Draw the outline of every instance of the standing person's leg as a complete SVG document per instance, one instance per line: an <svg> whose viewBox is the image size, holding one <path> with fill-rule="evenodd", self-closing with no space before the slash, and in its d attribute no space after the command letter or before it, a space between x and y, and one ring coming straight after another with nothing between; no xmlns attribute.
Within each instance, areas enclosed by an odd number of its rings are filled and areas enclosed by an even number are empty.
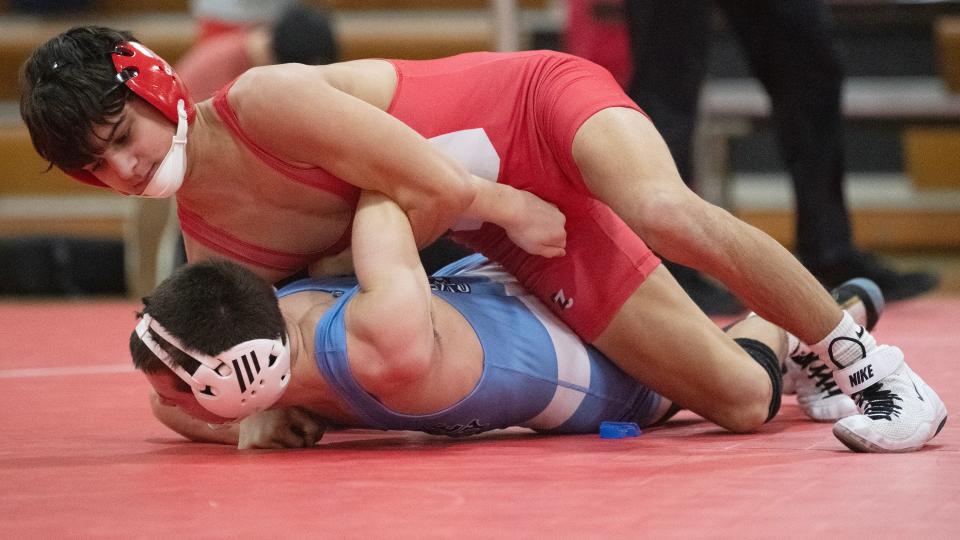
<svg viewBox="0 0 960 540"><path fill-rule="evenodd" d="M792 178L796 201L797 251L801 260L813 262L837 261L849 256L853 250L851 231L843 189L844 157L841 105L843 73L828 15L819 0L797 0L789 2L776 2L749 0L716 0L742 47L754 74L763 85L771 99L773 123L785 165Z"/></svg>
<svg viewBox="0 0 960 540"><path fill-rule="evenodd" d="M802 260L808 261L846 261L854 251L843 191L843 146L840 108L842 73L840 62L832 46L832 39L826 13L817 1L775 2L747 0L718 0L719 4L740 41L755 72L772 98L774 122L787 167L793 177L797 204L797 247ZM831 378L827 380L833 386L822 391L816 386L801 385L801 390L815 394L799 396L804 400L822 399L843 402L828 409L843 415L857 411L852 401L838 392ZM698 2L700 10L710 13L710 3ZM661 8L668 13L676 8L671 4ZM652 115L655 124L663 131L664 126ZM671 94L662 87L660 94ZM678 169L683 172L682 163L678 162ZM638 74L645 74L641 65ZM821 360L815 368L823 367Z"/></svg>
<svg viewBox="0 0 960 540"><path fill-rule="evenodd" d="M855 276L867 276L879 283L888 299L896 300L916 295L935 287L938 281L934 275L920 272L901 274L860 253L853 244L850 219L843 189L845 173L842 103L843 66L836 47L836 39L828 10L821 0L798 0L790 2L771 2L764 0L717 0L746 55L754 74L763 84L771 99L773 121L783 159L793 181L796 204L796 247L799 258L829 288Z"/></svg>
<svg viewBox="0 0 960 540"><path fill-rule="evenodd" d="M624 0L625 20L629 33L633 72L627 92L658 127L671 152L683 181L692 186L696 183L693 173L693 148L701 87L707 70L708 53L712 31L713 8L711 3L703 0L674 0L668 3L657 0ZM709 282L692 269L665 261L671 271L684 289L702 309L711 314L731 314L743 312L743 308L730 293Z"/></svg>
<svg viewBox="0 0 960 540"><path fill-rule="evenodd" d="M701 0L674 0L667 2L656 0L624 0L625 21L629 32L633 71L627 93L647 113L659 130L670 150L682 178L688 185L693 185L693 143L701 88L707 69L708 52L712 31L712 3Z"/></svg>

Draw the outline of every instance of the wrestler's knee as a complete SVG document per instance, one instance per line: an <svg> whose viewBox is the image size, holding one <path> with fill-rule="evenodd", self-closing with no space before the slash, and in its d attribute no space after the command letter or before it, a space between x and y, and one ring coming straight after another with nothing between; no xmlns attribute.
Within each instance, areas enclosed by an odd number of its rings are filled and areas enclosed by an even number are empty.
<svg viewBox="0 0 960 540"><path fill-rule="evenodd" d="M766 422L774 418L780 409L781 381L780 365L777 357L770 347L759 341L740 337L736 342L740 349L737 353L741 358L739 364L744 368L737 370L735 382L724 386L725 393L720 402L720 419L715 419L721 426L738 433L754 431Z"/></svg>
<svg viewBox="0 0 960 540"><path fill-rule="evenodd" d="M651 248L659 252L669 251L672 246L681 246L698 239L695 234L702 226L702 221L710 217L711 207L686 188L653 189L646 195L643 203L631 220L636 231Z"/></svg>
<svg viewBox="0 0 960 540"><path fill-rule="evenodd" d="M721 403L717 410L717 415L713 420L723 428L736 433L749 433L757 430L767 421L772 395L772 390L770 382L766 377L757 377L745 382L742 387L737 389L729 398Z"/></svg>

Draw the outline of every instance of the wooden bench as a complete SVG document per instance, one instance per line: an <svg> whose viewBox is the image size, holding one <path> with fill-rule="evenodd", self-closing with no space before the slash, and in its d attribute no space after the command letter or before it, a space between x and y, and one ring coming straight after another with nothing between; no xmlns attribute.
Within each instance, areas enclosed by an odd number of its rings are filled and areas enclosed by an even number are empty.
<svg viewBox="0 0 960 540"><path fill-rule="evenodd" d="M735 199L729 160L730 140L748 134L769 121L770 108L769 99L760 85L752 79L713 80L706 84L701 99L701 117L697 135L694 167L698 192L706 199L730 210L746 221L764 230L789 248L795 242L793 212L764 207L738 208ZM939 78L848 78L843 95L843 114L847 123L886 124L911 130L954 129L960 126L960 96L950 93ZM960 192L918 193L909 186L897 189L902 208L887 204L851 210L855 236L859 244L872 249L905 248L954 248L960 244Z"/></svg>
<svg viewBox="0 0 960 540"><path fill-rule="evenodd" d="M754 79L722 79L707 82L701 98L701 115L696 152L695 175L698 180L698 189L706 199L729 208L734 208L729 189L729 143L732 138L746 135L769 120L770 108L769 97ZM940 79L933 77L914 77L906 78L885 77L881 78L851 78L846 81L843 96L843 113L845 121L863 123L880 123L915 126L960 126L960 96L949 93Z"/></svg>

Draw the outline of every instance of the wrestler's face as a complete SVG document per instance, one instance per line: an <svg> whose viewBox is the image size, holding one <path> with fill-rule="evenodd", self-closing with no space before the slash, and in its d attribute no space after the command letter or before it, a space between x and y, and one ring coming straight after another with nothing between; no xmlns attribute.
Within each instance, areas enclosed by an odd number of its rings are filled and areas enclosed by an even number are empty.
<svg viewBox="0 0 960 540"><path fill-rule="evenodd" d="M171 147L175 126L158 110L140 98L135 96L128 100L122 112L111 120L110 125L94 125L94 133L98 138L107 141L105 149L98 159L84 168L105 184L117 192L128 195L140 195Z"/></svg>
<svg viewBox="0 0 960 540"><path fill-rule="evenodd" d="M192 417L205 422L219 424L230 422L231 420L217 416L200 405L196 398L185 384L168 368L155 373L144 373L159 397L160 401L163 405L177 407Z"/></svg>

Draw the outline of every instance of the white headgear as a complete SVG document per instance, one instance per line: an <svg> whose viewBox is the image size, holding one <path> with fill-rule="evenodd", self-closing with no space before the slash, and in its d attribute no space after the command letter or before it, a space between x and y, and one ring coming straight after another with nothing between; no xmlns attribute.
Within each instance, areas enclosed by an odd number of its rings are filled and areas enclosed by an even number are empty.
<svg viewBox="0 0 960 540"><path fill-rule="evenodd" d="M191 387L194 395L201 406L219 417L230 419L239 419L266 409L275 403L285 391L290 379L290 348L279 339L256 339L241 343L212 357L197 351L188 350L181 342L148 314L144 314L136 328L137 335L150 350L181 379ZM170 344L196 360L200 365L192 375L174 361L149 333L150 328Z"/></svg>
<svg viewBox="0 0 960 540"><path fill-rule="evenodd" d="M183 183L186 172L186 151L188 124L188 118L182 98L177 104L178 123L176 132L172 139L172 145L143 190L138 196L148 198L165 198L174 195Z"/></svg>

